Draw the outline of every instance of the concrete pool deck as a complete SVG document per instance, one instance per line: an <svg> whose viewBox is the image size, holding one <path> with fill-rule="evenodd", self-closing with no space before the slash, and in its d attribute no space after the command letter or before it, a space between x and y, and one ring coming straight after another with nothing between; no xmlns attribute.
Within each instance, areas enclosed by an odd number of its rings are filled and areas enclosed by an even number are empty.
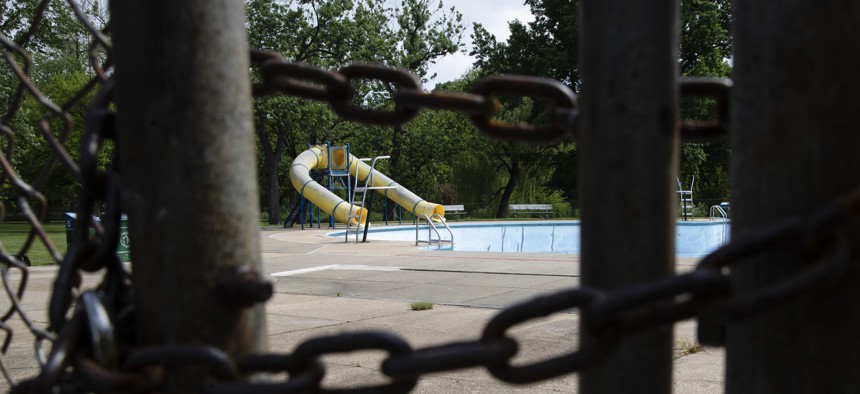
<svg viewBox="0 0 860 394"><path fill-rule="evenodd" d="M289 351L302 341L316 336L363 330L384 330L401 336L414 348L478 338L485 324L504 306L579 285L579 256L562 254L468 252L427 250L414 246L414 242L370 241L366 243L344 242L343 238L325 236L333 230L263 229L261 237L265 273L275 280L275 295L267 306L270 347L271 351ZM577 392L577 375L573 374L526 386L514 386L498 381L481 368L423 376L414 393L502 393ZM560 313L545 319L537 319L516 327L511 331L523 346L513 363L525 363L568 352L577 346L578 314ZM673 374L675 393L723 393L724 353L721 348L706 348L700 352L675 358ZM326 360L328 371L325 383L331 387L356 386L380 381L378 370L382 356L370 357L367 352L334 356ZM695 342L695 322L689 321L675 325L676 348ZM437 305L430 311L411 311L408 302L429 301ZM699 259L679 258L676 265L679 272L691 270Z"/></svg>
<svg viewBox="0 0 860 394"><path fill-rule="evenodd" d="M381 330L403 337L414 349L451 342L477 339L486 323L504 307L540 295L575 286L579 284L579 256L558 254L464 252L422 250L410 242L378 241L357 244L325 235L331 230L267 229L260 231L264 273L274 283L275 295L266 303L269 350L278 353L292 352L297 345L310 338L346 332ZM514 386L498 381L482 368L463 370L422 376L414 393L506 393L577 392L577 373L525 386ZM577 347L578 314L559 313L544 319L536 319L515 327L509 332L522 343L514 365L545 359L571 351ZM675 393L723 393L724 356L723 349L707 348L697 353L676 357L673 372ZM355 387L386 381L378 371L385 353L373 351L326 356L326 387ZM56 271L54 266L32 267L23 304L28 315L42 327L47 321L47 302ZM20 321L11 321L16 337L5 357L12 373L18 379L34 375L39 370L33 355L32 338ZM695 322L688 321L675 325L676 349L695 342ZM408 302L429 301L436 304L431 311L411 311ZM698 259L680 258L677 265L679 272L691 269ZM0 390L6 391L8 386L3 379Z"/></svg>

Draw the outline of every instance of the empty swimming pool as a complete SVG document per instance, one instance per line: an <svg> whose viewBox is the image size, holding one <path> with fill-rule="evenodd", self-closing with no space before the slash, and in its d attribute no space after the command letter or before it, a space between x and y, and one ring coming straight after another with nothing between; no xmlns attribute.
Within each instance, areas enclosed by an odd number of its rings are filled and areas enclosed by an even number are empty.
<svg viewBox="0 0 860 394"><path fill-rule="evenodd" d="M519 222L448 223L454 235L454 251L510 252L515 253L557 253L580 254L580 221L530 221ZM676 223L676 255L682 257L703 257L728 241L729 235L729 221L686 221ZM415 241L415 225L404 225L403 226L371 227L368 232L368 240ZM442 225L437 226L444 240L449 236ZM427 231L423 225L420 235L422 239L427 239ZM343 230L328 235L344 237ZM445 244L443 248L451 248ZM438 248L435 244L431 248Z"/></svg>

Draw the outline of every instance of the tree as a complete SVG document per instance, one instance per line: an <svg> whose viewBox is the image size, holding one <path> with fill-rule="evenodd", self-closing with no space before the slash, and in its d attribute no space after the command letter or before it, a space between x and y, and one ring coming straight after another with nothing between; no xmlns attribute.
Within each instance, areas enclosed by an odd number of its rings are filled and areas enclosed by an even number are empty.
<svg viewBox="0 0 860 394"><path fill-rule="evenodd" d="M308 63L323 67L338 67L351 56L355 48L378 45L374 38L381 27L385 25L384 10L379 2L360 2L357 6L350 1L320 1L292 2L261 0L246 1L250 47L272 51L293 61ZM298 154L299 140L314 144L318 142L315 126L306 127L309 122L301 122L310 114L317 116L317 126L329 123L332 118L329 112L320 108L321 104L289 97L277 96L255 100L255 122L262 159L263 174L266 186L261 188L265 194L270 224L278 224L281 219L281 180L284 175L280 170L285 151L293 157Z"/></svg>
<svg viewBox="0 0 860 394"><path fill-rule="evenodd" d="M474 66L489 74L511 73L542 76L558 80L578 90L579 78L579 53L578 14L579 0L526 0L525 4L529 6L534 19L526 25L517 20L509 22L510 36L506 43L498 43L495 38L480 25L475 23L473 37L475 48L469 53L478 58Z"/></svg>
<svg viewBox="0 0 860 394"><path fill-rule="evenodd" d="M422 82L426 82L429 66L439 58L455 52L460 48L463 34L462 15L452 7L446 13L440 0L433 9L428 0L407 0L402 3L401 8L396 9L396 24L389 33L394 38L396 45L391 46L396 50L387 53L384 58L386 64L406 69L416 74ZM401 171L404 142L410 140L410 130L402 125L397 125L391 129L390 145L390 174L393 179L401 179L405 174ZM387 89L390 96L393 92L389 85Z"/></svg>
<svg viewBox="0 0 860 394"><path fill-rule="evenodd" d="M407 0L397 7L387 7L385 0L371 0L356 2L349 0L318 0L298 2L251 0L246 2L251 47L274 51L291 60L303 62L330 69L357 62L373 62L406 68L417 74L422 80L426 79L429 66L436 59L459 49L463 28L460 23L461 16L453 8L445 10L439 0L434 7L429 0ZM337 127L341 130L327 135L332 138L353 136L357 133L375 133L385 130L377 127L346 125L315 103L281 97L263 99L268 103L255 105L256 112L266 112L265 117L258 113L256 125L263 155L265 177L270 224L280 222L279 179L280 162L287 146L297 146L304 136L304 142L314 143L322 142L320 129L332 130ZM386 106L393 93L394 87L368 81L356 81L356 102L362 105ZM400 136L407 132L401 127L394 130L389 143L377 148L392 151L391 175L397 178L403 141ZM304 127L295 121L296 113L313 112L318 118ZM292 115L285 114L287 107Z"/></svg>
<svg viewBox="0 0 860 394"><path fill-rule="evenodd" d="M511 34L506 43L500 43L480 25L475 24L473 38L476 47L470 53L478 59L474 65L484 76L507 73L540 76L559 80L574 89L578 88L579 78L577 15L578 0L528 0L524 3L528 5L536 20L525 24L519 21L508 22ZM531 191L540 186L534 180L552 180L552 173L569 174L570 167L557 169L547 166L547 162L536 158L551 157L573 151L569 142L555 146L547 145L527 145L495 142L495 156L498 166L508 175L499 197L496 217L503 217L509 201L524 180L529 180ZM539 124L544 121L547 103L528 100L511 101L504 100L511 111L508 115L510 121L524 121L530 124ZM563 161L551 159L550 163ZM535 197L535 193L525 193Z"/></svg>
<svg viewBox="0 0 860 394"><path fill-rule="evenodd" d="M705 76L728 77L732 74L728 61L732 54L731 29L731 0L682 0L681 5L681 29L680 68L682 76ZM681 148L681 166L679 172L680 179L685 182L695 175L694 195L703 196L705 202L714 203L725 200L729 195L729 161L730 151L728 142L711 142L709 143L682 143ZM713 111L713 100L698 99L681 102L681 118L698 120L715 118ZM696 199L702 202L702 196Z"/></svg>
<svg viewBox="0 0 860 394"><path fill-rule="evenodd" d="M49 211L73 210L76 195L81 186L79 180L66 167L54 171L49 158L53 152L38 125L43 118L50 128L46 132L58 139L75 162L84 122L85 108L94 92L87 92L81 97L76 96L94 75L89 59L90 34L75 16L64 0L54 0L49 2L34 30L29 30L40 2L31 0L8 2L0 10L0 27L3 35L23 46L30 55L29 78L47 99L63 107L70 116L70 123L60 121L29 94L25 93L21 102L14 99L18 86L17 78L8 67L1 67L2 88L0 92L0 108L4 112L2 123L10 128L15 135L5 135L7 146L15 144L15 154L9 159L21 178L35 185L47 198ZM84 1L81 8L84 16L99 29L104 28L104 11L97 1ZM3 190L3 203L15 206L11 190ZM111 148L107 147L99 156L101 165L108 161ZM22 65L26 63L25 59L16 56L15 61Z"/></svg>
<svg viewBox="0 0 860 394"><path fill-rule="evenodd" d="M578 92L580 85L578 48L578 0L525 0L536 20L527 24L515 21L509 23L511 35L506 43L499 43L480 26L476 26L473 38L476 44L472 54L477 57L475 67L489 74L512 73L543 76L558 79ZM729 28L731 24L730 0L681 0L682 22L680 60L681 75L728 76L731 70L727 62L731 52ZM724 196L728 189L726 162L729 153L724 143L708 144L682 144L682 174L685 178L697 174L697 190L705 195ZM553 167L548 185L560 191L571 204L576 204L576 180L575 171L577 153L576 144L562 144L549 153ZM703 119L714 118L708 101L700 101L682 104L681 116L687 119Z"/></svg>

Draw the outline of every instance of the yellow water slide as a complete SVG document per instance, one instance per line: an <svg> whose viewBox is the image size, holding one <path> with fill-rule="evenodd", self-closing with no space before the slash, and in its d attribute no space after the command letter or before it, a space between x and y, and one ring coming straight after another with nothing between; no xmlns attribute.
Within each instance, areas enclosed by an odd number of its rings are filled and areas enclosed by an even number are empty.
<svg viewBox="0 0 860 394"><path fill-rule="evenodd" d="M360 210L363 225L367 216L366 209L352 205L342 199L323 186L313 180L308 172L313 169L326 169L328 165L327 150L325 146L314 146L298 155L294 160L290 168L290 176L292 184L307 199L328 213L333 215L336 221L353 225L357 224L357 220L353 216L357 216ZM444 218L444 209L442 205L427 202L378 171L373 170L373 187L400 186L392 189L376 190L384 195L387 190L387 197L416 216L438 214ZM348 162L350 166L349 171L354 178L357 174L359 179L363 181L370 173L372 167L350 154ZM345 167L347 153L343 150L334 150L332 154L332 167Z"/></svg>

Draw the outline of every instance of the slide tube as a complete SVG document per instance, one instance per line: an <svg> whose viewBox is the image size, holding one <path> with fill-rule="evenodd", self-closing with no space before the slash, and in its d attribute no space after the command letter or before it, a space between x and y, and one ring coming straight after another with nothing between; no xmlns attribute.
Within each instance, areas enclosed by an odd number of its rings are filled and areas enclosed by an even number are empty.
<svg viewBox="0 0 860 394"><path fill-rule="evenodd" d="M373 187L400 186L394 189L381 189L376 191L383 194L388 190L387 197L395 203L410 211L414 217L418 217L423 214L431 216L435 213L444 217L444 206L426 201L404 187L398 184L385 175L378 171L373 170ZM366 179L370 172L371 168L368 164L360 160L351 154L350 173L355 175L357 166L359 179Z"/></svg>
<svg viewBox="0 0 860 394"><path fill-rule="evenodd" d="M333 216L337 222L346 223L348 219L351 226L358 223L356 218L349 218L350 215L358 215L359 210L362 210L362 225L367 217L367 210L347 203L342 199L317 182L307 182L312 180L309 173L310 169L325 169L328 165L327 153L324 146L314 146L298 155L294 160L290 168L290 177L293 185L300 193L304 189L304 197ZM385 195L386 190L389 199L408 210L416 217L425 214L432 217L434 213L444 217L444 206L428 202L401 186L394 189L381 189L376 191ZM370 174L371 166L350 154L350 173L354 178L357 173L360 180L364 180ZM379 171L374 170L372 187L379 187L399 185ZM339 154L332 157L333 166L342 165L346 155Z"/></svg>
<svg viewBox="0 0 860 394"><path fill-rule="evenodd" d="M368 217L366 209L357 207L347 203L325 187L312 180L309 171L313 169L322 169L328 166L325 148L319 146L315 146L299 154L294 160L289 170L291 182L295 189L301 193L308 200L330 214L339 222L353 225L358 224L357 218L350 218L350 215L358 215L360 209L362 218Z"/></svg>

